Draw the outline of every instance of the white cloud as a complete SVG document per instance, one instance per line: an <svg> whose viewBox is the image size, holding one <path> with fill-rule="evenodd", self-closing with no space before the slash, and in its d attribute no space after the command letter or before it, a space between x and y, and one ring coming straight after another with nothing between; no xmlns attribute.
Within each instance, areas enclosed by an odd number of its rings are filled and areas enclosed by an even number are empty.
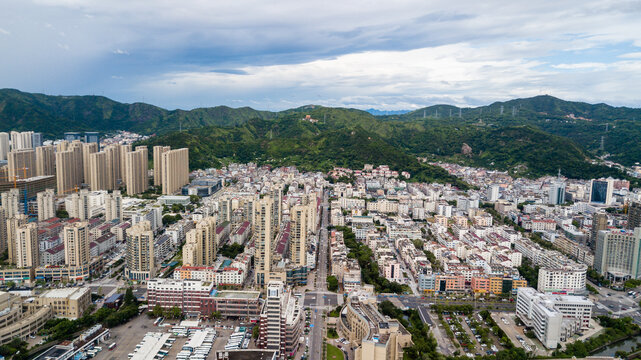
<svg viewBox="0 0 641 360"><path fill-rule="evenodd" d="M619 54L619 58L634 59L641 59L641 52L631 52L633 53L628 53L620 55Z"/></svg>
<svg viewBox="0 0 641 360"><path fill-rule="evenodd" d="M6 35L10 35L11 33L9 31L2 28L0 28L0 34Z"/></svg>
<svg viewBox="0 0 641 360"><path fill-rule="evenodd" d="M561 64L552 65L553 68L567 70L582 70L589 69L602 70L608 68L609 65L604 63L585 62L583 63Z"/></svg>
<svg viewBox="0 0 641 360"><path fill-rule="evenodd" d="M598 0L568 0L560 7L558 1L547 0L523 2L460 0L408 0L372 2L368 0L309 2L294 0L238 0L231 2L203 0L180 1L124 0L36 0L9 3L0 14L0 23L17 36L0 38L0 51L11 51L12 57L0 58L0 77L5 85L28 90L52 89L54 93L105 93L120 100L131 101L144 97L164 106L204 106L241 101L251 106L279 108L307 103L393 108L416 107L438 102L470 104L548 93L573 99L603 101L631 105L641 105L641 97L632 81L639 81L638 64L641 5L636 2L606 2ZM123 76L122 81L114 82L109 74ZM607 52L618 46L626 47L617 52Z"/></svg>

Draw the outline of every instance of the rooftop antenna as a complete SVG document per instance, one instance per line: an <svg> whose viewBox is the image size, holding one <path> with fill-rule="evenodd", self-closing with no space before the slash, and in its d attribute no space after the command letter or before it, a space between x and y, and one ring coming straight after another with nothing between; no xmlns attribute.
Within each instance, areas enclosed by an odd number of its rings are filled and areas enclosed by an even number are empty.
<svg viewBox="0 0 641 360"><path fill-rule="evenodd" d="M516 114L516 107L514 106L512 106L512 116L514 117Z"/></svg>
<svg viewBox="0 0 641 360"><path fill-rule="evenodd" d="M452 115L452 110L450 107L450 112L449 116L451 119Z"/></svg>
<svg viewBox="0 0 641 360"><path fill-rule="evenodd" d="M424 118L426 118L426 111L424 108L423 117Z"/></svg>
<svg viewBox="0 0 641 360"><path fill-rule="evenodd" d="M438 118L438 109L435 109L435 117Z"/></svg>
<svg viewBox="0 0 641 360"><path fill-rule="evenodd" d="M459 118L463 117L462 116L462 110L463 109L459 108Z"/></svg>
<svg viewBox="0 0 641 360"><path fill-rule="evenodd" d="M503 115L504 110L504 106L502 104L500 107L500 115Z"/></svg>

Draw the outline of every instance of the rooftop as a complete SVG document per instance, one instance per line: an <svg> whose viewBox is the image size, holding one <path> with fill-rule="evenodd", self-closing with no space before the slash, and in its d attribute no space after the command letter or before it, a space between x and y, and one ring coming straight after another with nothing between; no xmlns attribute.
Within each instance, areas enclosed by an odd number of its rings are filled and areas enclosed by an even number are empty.
<svg viewBox="0 0 641 360"><path fill-rule="evenodd" d="M80 297L90 290L86 287L82 287L80 288L66 288L54 289L47 291L40 295L41 298L65 298L76 299Z"/></svg>
<svg viewBox="0 0 641 360"><path fill-rule="evenodd" d="M215 289L209 295L219 298L240 299L249 299L247 300L255 299L259 299L260 295L260 291L241 291L225 290L219 291Z"/></svg>

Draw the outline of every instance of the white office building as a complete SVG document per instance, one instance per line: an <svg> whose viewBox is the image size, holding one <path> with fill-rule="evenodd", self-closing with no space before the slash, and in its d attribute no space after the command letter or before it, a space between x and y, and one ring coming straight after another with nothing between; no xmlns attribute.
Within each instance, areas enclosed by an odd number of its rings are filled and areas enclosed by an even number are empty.
<svg viewBox="0 0 641 360"><path fill-rule="evenodd" d="M538 291L545 293L573 295L584 295L586 288L587 265L583 264L576 264L559 267L544 267L539 270L538 283Z"/></svg>
<svg viewBox="0 0 641 360"><path fill-rule="evenodd" d="M593 304L588 298L579 296L551 295L541 293L532 288L526 287L518 289L516 313L526 326L532 328L536 336L548 349L555 349L559 343L567 340L575 333L589 328L589 322L591 317Z"/></svg>
<svg viewBox="0 0 641 360"><path fill-rule="evenodd" d="M500 186L498 185L491 185L487 190L487 200L491 202L493 202L497 201L500 197Z"/></svg>

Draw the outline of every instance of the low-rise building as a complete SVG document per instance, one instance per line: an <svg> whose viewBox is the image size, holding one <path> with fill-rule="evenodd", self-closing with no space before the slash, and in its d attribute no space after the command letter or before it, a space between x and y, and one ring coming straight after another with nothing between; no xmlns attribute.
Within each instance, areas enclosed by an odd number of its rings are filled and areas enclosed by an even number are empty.
<svg viewBox="0 0 641 360"><path fill-rule="evenodd" d="M537 290L546 293L576 295L583 295L586 291L586 284L587 266L583 264L576 264L576 266L567 266L554 268L548 267L539 269Z"/></svg>
<svg viewBox="0 0 641 360"><path fill-rule="evenodd" d="M24 340L41 329L44 325L52 316L52 308L49 306L43 306L39 307L33 306L26 306L19 295L15 295L5 292L0 292L0 345L3 345L17 338Z"/></svg>
<svg viewBox="0 0 641 360"><path fill-rule="evenodd" d="M554 349L559 343L567 340L575 333L589 328L589 324L592 312L593 304L587 297L560 295L550 295L541 293L532 288L520 288L517 296L516 313L526 326L532 328L536 336L547 348Z"/></svg>
<svg viewBox="0 0 641 360"><path fill-rule="evenodd" d="M260 291L219 291L215 289L213 282L198 280L161 279L151 279L147 283L149 308L152 308L157 305L166 308L178 307L185 313L195 315L209 316L215 311L219 311L223 317L237 317L257 319L260 313Z"/></svg>
<svg viewBox="0 0 641 360"><path fill-rule="evenodd" d="M81 317L86 309L88 309L91 304L91 291L89 287L75 287L71 288L67 288L48 290L35 299L32 304L37 307L50 306L54 316L59 317L73 319L77 319Z"/></svg>
<svg viewBox="0 0 641 360"><path fill-rule="evenodd" d="M378 311L375 297L355 296L350 297L342 310L338 322L338 332L356 346L355 355L355 360L399 360L403 358L403 348L407 347L412 345L411 334L397 320L384 316Z"/></svg>

